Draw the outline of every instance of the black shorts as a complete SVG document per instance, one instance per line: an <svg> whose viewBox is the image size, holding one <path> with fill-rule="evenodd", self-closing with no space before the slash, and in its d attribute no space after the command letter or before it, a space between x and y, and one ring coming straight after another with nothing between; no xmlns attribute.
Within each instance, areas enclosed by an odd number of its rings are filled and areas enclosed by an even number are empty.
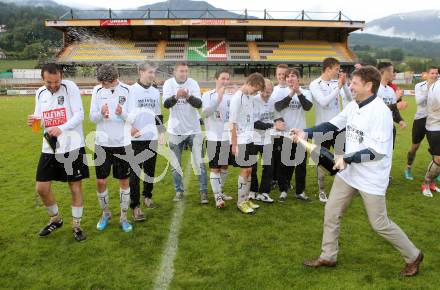
<svg viewBox="0 0 440 290"><path fill-rule="evenodd" d="M257 154L255 150L253 142L248 144L238 144L238 156L232 156L232 159L230 163L235 167L246 168L250 168L256 163L257 159ZM231 147L231 151L232 153L232 149Z"/></svg>
<svg viewBox="0 0 440 290"><path fill-rule="evenodd" d="M432 155L436 156L440 156L440 131L427 131L427 134L426 134L429 145L429 151L431 154Z"/></svg>
<svg viewBox="0 0 440 290"><path fill-rule="evenodd" d="M107 147L95 145L95 169L97 179L103 179L107 178L110 174L111 169L113 169L113 177L117 179L125 179L129 178L131 170L130 163L116 156L117 154L122 155L126 155L126 150L131 150L131 146L121 147ZM99 156L97 155L99 149Z"/></svg>
<svg viewBox="0 0 440 290"><path fill-rule="evenodd" d="M223 166L228 166L230 163L232 159L231 149L230 144L228 141L211 141L207 140L206 143L207 151L207 155L209 159L209 168L214 169L219 169Z"/></svg>
<svg viewBox="0 0 440 290"><path fill-rule="evenodd" d="M85 157L85 151L84 146L80 148L64 154L57 154L41 153L36 174L36 181L41 182L53 181L72 182L79 181L86 178L89 178L89 171L86 158ZM74 157L74 160L69 160L69 156Z"/></svg>
<svg viewBox="0 0 440 290"><path fill-rule="evenodd" d="M422 118L413 121L412 132L412 144L417 144L421 143L425 136L427 132L426 127L426 119L428 118Z"/></svg>

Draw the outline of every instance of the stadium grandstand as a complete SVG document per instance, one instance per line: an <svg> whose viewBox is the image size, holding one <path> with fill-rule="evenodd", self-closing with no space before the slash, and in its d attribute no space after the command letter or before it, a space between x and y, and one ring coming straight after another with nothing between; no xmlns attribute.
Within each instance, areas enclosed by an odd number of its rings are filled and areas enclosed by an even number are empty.
<svg viewBox="0 0 440 290"><path fill-rule="evenodd" d="M87 66L110 62L115 63L122 67L129 67L144 60L153 60L159 62L163 71L168 71L177 62L186 62L191 66L197 68L202 79L208 79L219 66L229 66L234 75L246 75L257 70L267 76L273 76L277 64L286 63L299 69L305 77L310 76L314 68L318 67L324 58L333 57L339 60L343 67L351 67L356 61L356 55L349 49L347 41L349 33L364 28L365 22L351 20L341 12L273 11L235 11L215 10L192 11L178 10L137 10L133 11L97 10L81 11L70 10L58 19L47 20L44 25L63 31L63 45L57 56L57 62L73 69L79 66Z"/></svg>

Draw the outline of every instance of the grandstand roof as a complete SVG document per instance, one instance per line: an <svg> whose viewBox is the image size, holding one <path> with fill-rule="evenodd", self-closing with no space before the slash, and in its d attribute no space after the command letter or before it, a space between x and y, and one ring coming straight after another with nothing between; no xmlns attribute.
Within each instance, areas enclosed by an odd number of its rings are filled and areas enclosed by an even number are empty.
<svg viewBox="0 0 440 290"><path fill-rule="evenodd" d="M336 12L287 11L250 10L228 11L233 13L226 14L224 10L219 9L195 10L154 10L150 9L144 10L70 10L57 19L46 20L45 25L48 27L52 27L63 30L68 27L90 27L113 26L228 26L304 27L343 28L349 32L364 28L366 22L352 20L340 11Z"/></svg>

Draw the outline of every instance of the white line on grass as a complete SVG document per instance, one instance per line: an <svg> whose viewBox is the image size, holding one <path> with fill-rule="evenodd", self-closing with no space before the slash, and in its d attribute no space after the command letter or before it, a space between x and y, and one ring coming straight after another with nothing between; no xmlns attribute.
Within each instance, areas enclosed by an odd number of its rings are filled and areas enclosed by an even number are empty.
<svg viewBox="0 0 440 290"><path fill-rule="evenodd" d="M174 272L174 261L177 254L178 246L178 241L181 223L183 217L186 194L184 200L175 203L173 215L170 226L168 238L166 245L163 252L160 266L158 274L156 277L153 290L164 290L168 289L171 282L173 278ZM191 170L192 168L191 163L188 160L183 179L184 187L185 190L188 190L188 185L190 180Z"/></svg>

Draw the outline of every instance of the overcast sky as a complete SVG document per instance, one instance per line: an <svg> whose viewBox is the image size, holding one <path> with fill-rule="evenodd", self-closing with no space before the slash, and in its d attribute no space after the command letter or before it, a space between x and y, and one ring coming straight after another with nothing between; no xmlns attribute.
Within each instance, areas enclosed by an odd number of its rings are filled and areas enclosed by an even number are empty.
<svg viewBox="0 0 440 290"><path fill-rule="evenodd" d="M431 9L440 10L440 0L424 0L420 2L416 1L390 0L386 1L382 0L356 1L338 0L317 0L313 1L307 0L273 0L269 1L255 0L206 0L215 7L230 10L237 10L246 8L256 10L262 10L266 8L267 10L292 11L298 11L302 10L331 12L340 10L353 20L362 20L369 21L392 14ZM111 0L55 0L58 2L69 6L90 8L90 5L97 7L119 9L127 9L163 1L147 0L127 0L123 1ZM291 2L293 5L286 6L286 2Z"/></svg>

